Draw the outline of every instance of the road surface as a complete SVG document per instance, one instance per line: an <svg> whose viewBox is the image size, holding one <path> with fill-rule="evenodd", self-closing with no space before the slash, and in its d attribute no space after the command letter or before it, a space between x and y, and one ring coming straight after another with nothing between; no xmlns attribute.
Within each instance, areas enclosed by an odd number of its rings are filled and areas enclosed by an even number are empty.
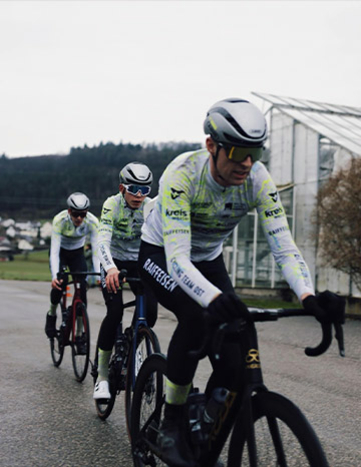
<svg viewBox="0 0 361 467"><path fill-rule="evenodd" d="M40 282L0 281L0 363L1 384L0 389L0 466L43 467L57 466L132 467L129 442L126 434L122 395L117 400L112 413L106 422L99 421L92 398L93 385L90 373L82 384L75 382L71 361L70 348L66 347L63 361L59 369L54 367L51 360L48 341L44 333L45 315L49 305L50 284ZM280 392L293 400L307 416L320 438L332 467L361 467L361 404L360 399L361 377L360 353L361 347L361 321L348 320L345 326L346 358L339 358L335 342L328 353L318 358L307 358L302 349L319 341L320 333L318 326L312 318L304 317L257 325L265 383L269 388ZM100 324L105 312L102 296L98 289L90 289L88 295L91 330L92 358ZM161 307L155 329L165 352L175 324L173 316ZM204 360L200 365L197 383L203 389L209 371L209 365ZM126 311L125 322L129 322L131 313Z"/></svg>

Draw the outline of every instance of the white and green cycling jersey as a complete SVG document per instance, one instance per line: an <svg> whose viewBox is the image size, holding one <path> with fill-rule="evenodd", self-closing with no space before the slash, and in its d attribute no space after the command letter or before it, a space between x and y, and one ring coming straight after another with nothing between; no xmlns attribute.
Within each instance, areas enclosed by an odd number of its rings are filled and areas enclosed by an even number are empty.
<svg viewBox="0 0 361 467"><path fill-rule="evenodd" d="M148 203L150 199L146 198L139 209L133 209L128 206L122 194L118 194L110 197L104 202L102 210L98 232L98 254L102 265L107 272L110 268L116 267L114 263L113 258L123 261L138 261L141 232L141 228L144 221L144 205Z"/></svg>
<svg viewBox="0 0 361 467"><path fill-rule="evenodd" d="M314 293L311 277L307 266L291 235L285 213L276 187L268 171L261 162L254 163L249 175L243 184L239 186L224 187L218 184L211 175L210 168L209 153L205 149L180 155L170 163L161 178L157 203L144 224L142 231L142 238L145 242L155 245L164 246L169 274L183 290L202 306L207 307L220 290L207 280L191 262L212 260L221 254L224 240L229 236L240 221L250 211L256 208L266 237L273 255L285 278L299 298L305 293ZM151 264L143 265L152 275Z"/></svg>
<svg viewBox="0 0 361 467"><path fill-rule="evenodd" d="M53 280L59 271L60 261L60 248L67 250L75 250L83 247L88 236L92 247L92 255L94 271L98 272L100 267L98 258L96 252L96 244L98 223L98 219L92 213L88 212L82 223L79 227L75 227L67 210L63 210L53 218L50 254L50 267Z"/></svg>

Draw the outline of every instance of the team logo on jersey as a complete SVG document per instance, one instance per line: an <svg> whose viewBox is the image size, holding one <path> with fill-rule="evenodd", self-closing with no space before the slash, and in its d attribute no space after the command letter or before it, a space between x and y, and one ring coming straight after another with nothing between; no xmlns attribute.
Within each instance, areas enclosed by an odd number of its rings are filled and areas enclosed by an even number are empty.
<svg viewBox="0 0 361 467"><path fill-rule="evenodd" d="M168 217L178 218L177 219L183 218L188 216L188 212L184 210L181 209L173 210L166 209L165 215Z"/></svg>
<svg viewBox="0 0 361 467"><path fill-rule="evenodd" d="M184 194L184 191L182 190L177 190L171 187L171 198L174 200L178 198L183 192Z"/></svg>
<svg viewBox="0 0 361 467"><path fill-rule="evenodd" d="M281 206L278 207L272 210L266 210L265 213L266 218L274 217L272 218L278 218L282 216L284 212Z"/></svg>
<svg viewBox="0 0 361 467"><path fill-rule="evenodd" d="M269 195L273 201L274 202L276 203L278 199L278 192L276 191L277 192L269 193Z"/></svg>
<svg viewBox="0 0 361 467"><path fill-rule="evenodd" d="M284 232L289 230L288 226L282 226L282 227L272 230L268 231L268 234L271 236L277 235L279 233Z"/></svg>

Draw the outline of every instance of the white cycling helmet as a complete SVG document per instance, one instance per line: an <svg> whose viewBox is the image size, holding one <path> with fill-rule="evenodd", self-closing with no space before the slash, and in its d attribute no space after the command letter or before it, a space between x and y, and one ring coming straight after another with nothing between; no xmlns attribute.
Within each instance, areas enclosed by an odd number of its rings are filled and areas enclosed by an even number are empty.
<svg viewBox="0 0 361 467"><path fill-rule="evenodd" d="M148 186L152 184L153 178L152 172L150 170L147 166L141 163L137 162L131 162L126 165L119 173L119 180L120 184L124 184L127 185L131 184L138 185L144 185Z"/></svg>
<svg viewBox="0 0 361 467"><path fill-rule="evenodd" d="M248 147L262 147L267 137L267 126L265 118L261 111L253 104L245 100L237 98L229 98L217 102L208 111L207 116L204 122L204 130L205 134L210 135L215 142L233 146Z"/></svg>
<svg viewBox="0 0 361 467"><path fill-rule="evenodd" d="M80 192L77 192L73 193L68 197L67 202L68 207L74 210L83 211L81 210L86 210L89 208L90 204L89 198L84 194Z"/></svg>

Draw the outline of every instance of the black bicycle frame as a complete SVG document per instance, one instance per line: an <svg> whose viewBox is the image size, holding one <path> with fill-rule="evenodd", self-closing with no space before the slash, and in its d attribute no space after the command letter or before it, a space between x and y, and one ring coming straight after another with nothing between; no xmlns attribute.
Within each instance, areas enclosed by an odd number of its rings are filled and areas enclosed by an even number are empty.
<svg viewBox="0 0 361 467"><path fill-rule="evenodd" d="M238 388L234 391L230 391L223 407L209 435L206 447L203 447L199 464L206 467L214 464L214 460L218 458L231 431L233 426L237 423L236 418L243 421L248 420L247 434L249 434L248 445L251 466L256 465L253 463L256 458L256 450L254 442L254 432L252 406L248 402L253 392L262 390L266 390L263 379L259 353L257 334L254 322L244 324L244 328L235 333L240 346L242 359L240 363L242 372L242 379Z"/></svg>
<svg viewBox="0 0 361 467"><path fill-rule="evenodd" d="M130 277L125 279L128 283L135 282L137 287L137 293L136 291L135 301L129 302L125 304L123 308L133 306L135 303L135 312L132 324L134 337L131 346L131 351L129 356L131 359L131 367L135 368L136 351L137 347L138 332L141 327L147 327L145 301L145 296L144 287L140 279ZM134 390L136 375L135 371L132 371L131 374L132 380L131 382L132 390ZM150 348L147 348L147 352L150 353ZM147 347L149 344L147 340Z"/></svg>

